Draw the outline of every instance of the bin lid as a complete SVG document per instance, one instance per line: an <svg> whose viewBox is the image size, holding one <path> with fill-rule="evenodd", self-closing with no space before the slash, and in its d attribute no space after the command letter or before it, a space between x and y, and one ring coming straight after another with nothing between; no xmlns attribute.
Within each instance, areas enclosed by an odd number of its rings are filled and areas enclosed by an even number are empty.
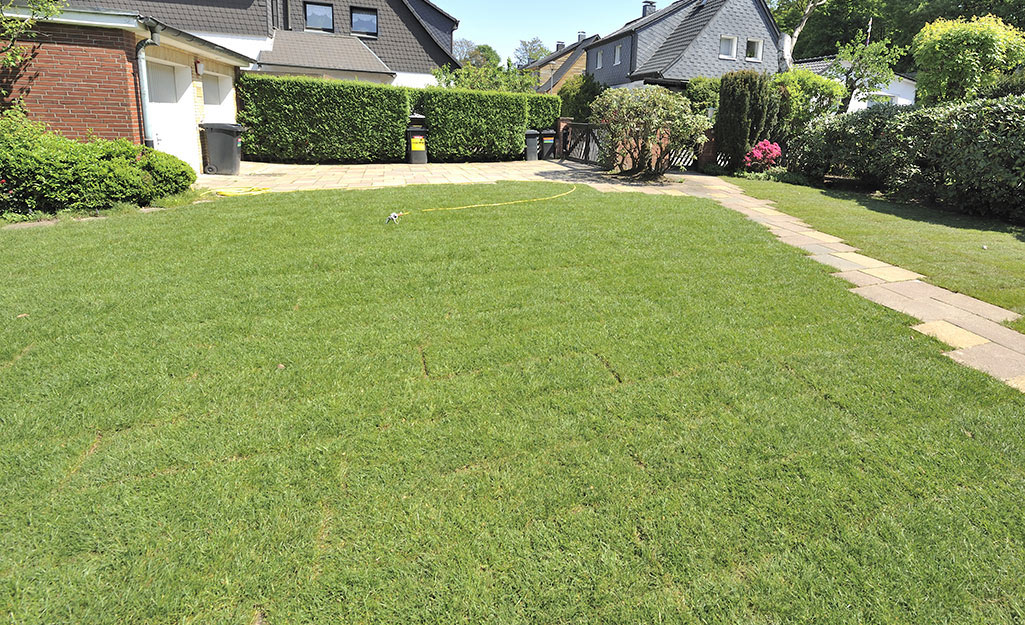
<svg viewBox="0 0 1025 625"><path fill-rule="evenodd" d="M200 128L206 130L214 130L228 132L242 133L248 130L246 127L236 124L222 123L204 123L199 125Z"/></svg>
<svg viewBox="0 0 1025 625"><path fill-rule="evenodd" d="M540 134L537 130L528 129L526 132L526 136L529 137L536 137Z"/></svg>

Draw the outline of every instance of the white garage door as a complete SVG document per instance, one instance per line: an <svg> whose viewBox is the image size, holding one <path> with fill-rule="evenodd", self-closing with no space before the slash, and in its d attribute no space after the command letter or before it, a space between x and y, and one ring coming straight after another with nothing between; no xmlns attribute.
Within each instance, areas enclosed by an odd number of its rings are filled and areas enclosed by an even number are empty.
<svg viewBox="0 0 1025 625"><path fill-rule="evenodd" d="M195 105L190 68L147 60L149 96L149 121L156 149L169 153L184 160L197 171L201 171L198 127L195 117Z"/></svg>

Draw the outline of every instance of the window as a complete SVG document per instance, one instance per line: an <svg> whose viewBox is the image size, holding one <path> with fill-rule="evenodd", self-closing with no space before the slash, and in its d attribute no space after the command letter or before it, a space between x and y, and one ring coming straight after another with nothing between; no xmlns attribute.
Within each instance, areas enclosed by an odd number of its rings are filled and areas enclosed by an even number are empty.
<svg viewBox="0 0 1025 625"><path fill-rule="evenodd" d="M175 67L158 63L147 62L148 78L148 94L150 103L177 103L179 99Z"/></svg>
<svg viewBox="0 0 1025 625"><path fill-rule="evenodd" d="M222 82L219 76L207 73L202 76L204 103L205 105L218 106L222 104L227 94L222 88Z"/></svg>
<svg viewBox="0 0 1025 625"><path fill-rule="evenodd" d="M746 60L753 62L762 62L763 42L764 41L756 39L747 39L746 56Z"/></svg>
<svg viewBox="0 0 1025 625"><path fill-rule="evenodd" d="M614 65L620 65L622 61L622 45L617 45L615 48L615 52Z"/></svg>
<svg viewBox="0 0 1025 625"><path fill-rule="evenodd" d="M737 37L729 36L722 36L720 40L720 48L719 59L735 60L737 51Z"/></svg>
<svg viewBox="0 0 1025 625"><path fill-rule="evenodd" d="M376 9L361 9L353 8L351 14L351 32L356 35L374 37L378 37L378 17Z"/></svg>
<svg viewBox="0 0 1025 625"><path fill-rule="evenodd" d="M328 32L334 32L333 11L333 7L330 5L307 3L305 4L306 20L305 30Z"/></svg>
<svg viewBox="0 0 1025 625"><path fill-rule="evenodd" d="M596 54L596 66L595 64L596 69L602 69L603 65L603 50L598 50Z"/></svg>

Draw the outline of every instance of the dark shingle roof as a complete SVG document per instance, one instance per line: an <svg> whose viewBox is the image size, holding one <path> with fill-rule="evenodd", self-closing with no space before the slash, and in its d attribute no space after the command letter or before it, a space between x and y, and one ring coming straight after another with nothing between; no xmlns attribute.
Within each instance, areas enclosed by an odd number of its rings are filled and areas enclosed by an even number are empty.
<svg viewBox="0 0 1025 625"><path fill-rule="evenodd" d="M181 30L189 32L212 32L248 35L269 35L268 10L267 0L176 0L172 3L158 0L70 0L69 8L110 9L123 10L154 18Z"/></svg>
<svg viewBox="0 0 1025 625"><path fill-rule="evenodd" d="M827 70L831 67L836 58L836 55L828 55L797 60L794 61L794 67L800 69L805 69L821 76L828 76ZM912 82L917 83L916 77L910 74L901 72L895 72L896 75L905 80Z"/></svg>
<svg viewBox="0 0 1025 625"><path fill-rule="evenodd" d="M261 65L274 65L325 70L388 74L395 74L356 36L280 30L276 32L272 50L261 52L258 62Z"/></svg>
<svg viewBox="0 0 1025 625"><path fill-rule="evenodd" d="M696 0L679 0L667 7L657 11L649 15L630 21L618 30L604 37L606 39L613 39L622 35L632 33L641 28L659 20L664 19L683 6Z"/></svg>
<svg viewBox="0 0 1025 625"><path fill-rule="evenodd" d="M452 51L451 30L449 33L449 38L446 40L438 29L432 27L431 21L416 8L413 2L409 0L403 0L404 4L431 38L438 46L456 68L461 67L461 63L453 56ZM442 10L435 4L427 0L419 0L427 5L434 10L453 22L453 30L458 24L458 20Z"/></svg>
<svg viewBox="0 0 1025 625"><path fill-rule="evenodd" d="M659 75L674 64L679 59L712 19L725 4L726 0L688 0L674 5L678 9L672 17L678 22L675 28L653 55L637 69L633 76Z"/></svg>

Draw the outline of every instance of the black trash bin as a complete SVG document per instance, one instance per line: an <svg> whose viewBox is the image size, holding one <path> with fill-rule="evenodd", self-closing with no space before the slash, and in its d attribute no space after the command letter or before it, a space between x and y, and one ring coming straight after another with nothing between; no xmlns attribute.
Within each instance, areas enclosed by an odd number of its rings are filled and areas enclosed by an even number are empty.
<svg viewBox="0 0 1025 625"><path fill-rule="evenodd" d="M554 130L546 130L541 133L541 158L545 160L552 160L556 158L556 143L555 145L556 133Z"/></svg>
<svg viewBox="0 0 1025 625"><path fill-rule="evenodd" d="M426 127L426 118L422 115L414 114L410 116L409 125L407 129L407 150L408 162L411 164L424 164L428 163L427 142L429 131Z"/></svg>
<svg viewBox="0 0 1025 625"><path fill-rule="evenodd" d="M241 125L222 123L204 123L199 126L204 132L204 143L206 147L206 159L204 170L206 174L236 175L240 172L241 152L241 136L247 129Z"/></svg>
<svg viewBox="0 0 1025 625"><path fill-rule="evenodd" d="M540 133L534 130L527 130L525 137L526 148L525 155L525 161L534 161L538 160L539 148L539 142L538 140Z"/></svg>

